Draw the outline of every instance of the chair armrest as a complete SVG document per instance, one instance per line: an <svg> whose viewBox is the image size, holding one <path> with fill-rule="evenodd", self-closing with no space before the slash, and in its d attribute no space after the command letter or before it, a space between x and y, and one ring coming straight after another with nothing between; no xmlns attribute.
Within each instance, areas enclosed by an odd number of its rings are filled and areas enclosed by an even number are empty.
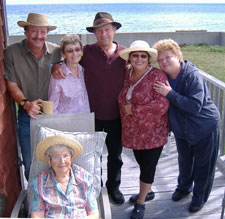
<svg viewBox="0 0 225 219"><path fill-rule="evenodd" d="M106 187L102 187L101 192L98 199L98 203L99 207L100 217L104 219L112 219L110 203L109 202L108 193ZM11 218L18 218L19 216L20 211L22 207L22 205L25 200L27 196L27 190L22 190L19 195L17 200L11 213Z"/></svg>
<svg viewBox="0 0 225 219"><path fill-rule="evenodd" d="M112 219L111 210L108 194L106 187L102 187L100 195L98 199L98 202L100 210L99 209L100 213L100 218L107 219Z"/></svg>
<svg viewBox="0 0 225 219"><path fill-rule="evenodd" d="M11 213L11 216L9 217L14 218L18 218L19 216L20 211L23 203L25 200L27 196L27 190L22 190L20 193L16 202Z"/></svg>

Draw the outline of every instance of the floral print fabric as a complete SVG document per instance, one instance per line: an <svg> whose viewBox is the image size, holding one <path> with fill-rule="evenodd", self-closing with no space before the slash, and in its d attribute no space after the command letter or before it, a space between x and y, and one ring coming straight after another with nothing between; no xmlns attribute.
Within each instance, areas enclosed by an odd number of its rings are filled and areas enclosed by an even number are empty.
<svg viewBox="0 0 225 219"><path fill-rule="evenodd" d="M164 83L167 81L167 77L160 69L152 68L150 72L143 77L133 89L131 99L129 100L126 98L128 90L132 84L130 77L130 71L126 71L126 76L123 87L118 98L120 108L120 112L122 124L122 145L127 148L138 150L150 149L159 147L164 145L167 143L168 129L168 119L167 112L169 105L169 101L163 96L154 91L153 86L156 81L159 81ZM132 103L132 115L125 115L123 111L123 106L128 103Z"/></svg>

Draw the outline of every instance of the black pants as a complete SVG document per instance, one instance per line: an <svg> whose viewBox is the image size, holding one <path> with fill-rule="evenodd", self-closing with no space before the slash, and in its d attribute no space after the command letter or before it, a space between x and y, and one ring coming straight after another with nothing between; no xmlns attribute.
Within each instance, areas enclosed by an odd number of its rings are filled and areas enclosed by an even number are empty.
<svg viewBox="0 0 225 219"><path fill-rule="evenodd" d="M150 149L140 150L133 150L134 155L136 160L139 165L140 169L140 181L145 182L143 183L151 184L154 182L154 178L157 164L161 153L163 148L163 145L162 147Z"/></svg>
<svg viewBox="0 0 225 219"><path fill-rule="evenodd" d="M112 120L97 120L96 118L95 123L95 130L98 131L103 131L107 133L106 141L107 151L108 149L107 166L107 179L106 186L109 192L119 188L121 181L121 168L123 164L121 156L122 151L121 138L121 123L120 119Z"/></svg>
<svg viewBox="0 0 225 219"><path fill-rule="evenodd" d="M214 131L207 136L206 138L199 140L196 144L192 145L188 144L188 142L175 136L176 140L177 147L178 153L179 173L178 182L177 188L183 191L191 191L193 185L193 193L192 202L199 204L205 203L208 199L213 183L215 172L215 167L218 154L219 144L219 136L220 130L217 126Z"/></svg>

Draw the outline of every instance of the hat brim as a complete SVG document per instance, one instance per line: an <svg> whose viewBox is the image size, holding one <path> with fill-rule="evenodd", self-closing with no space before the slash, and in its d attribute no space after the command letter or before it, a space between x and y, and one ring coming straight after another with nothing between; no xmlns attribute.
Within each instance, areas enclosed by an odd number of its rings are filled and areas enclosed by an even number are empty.
<svg viewBox="0 0 225 219"><path fill-rule="evenodd" d="M47 149L55 145L64 145L71 148L74 152L72 159L73 159L79 156L83 152L83 148L79 142L74 139L67 137L66 137L59 135L55 135L57 136L52 136L48 137L43 140L39 142L36 148L36 154L38 159L44 162L47 162L45 155Z"/></svg>
<svg viewBox="0 0 225 219"><path fill-rule="evenodd" d="M105 22L91 27L86 27L86 30L89 32L94 33L95 29L95 28L103 26L109 24L115 25L116 26L116 30L118 30L122 25L120 23L116 22Z"/></svg>
<svg viewBox="0 0 225 219"><path fill-rule="evenodd" d="M124 49L119 52L119 56L126 61L130 60L129 59L129 54L132 52L139 51L143 51L148 53L150 57L149 61L153 64L157 62L157 58L158 54L157 50L152 48L148 49L138 48L128 48Z"/></svg>
<svg viewBox="0 0 225 219"><path fill-rule="evenodd" d="M30 26L34 26L47 27L49 31L54 30L58 27L57 26L45 25L39 24L35 24L23 21L19 21L17 22L18 26L23 27L30 25Z"/></svg>

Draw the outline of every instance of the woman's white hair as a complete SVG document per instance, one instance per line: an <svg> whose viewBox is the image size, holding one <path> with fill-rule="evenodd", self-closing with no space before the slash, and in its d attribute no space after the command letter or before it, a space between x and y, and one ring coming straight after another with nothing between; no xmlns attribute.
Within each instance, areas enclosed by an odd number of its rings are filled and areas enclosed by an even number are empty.
<svg viewBox="0 0 225 219"><path fill-rule="evenodd" d="M45 155L47 161L50 161L51 156L53 151L63 151L67 149L69 150L71 157L74 155L74 150L71 148L67 146L63 145L55 145L53 146L52 146L46 150Z"/></svg>

